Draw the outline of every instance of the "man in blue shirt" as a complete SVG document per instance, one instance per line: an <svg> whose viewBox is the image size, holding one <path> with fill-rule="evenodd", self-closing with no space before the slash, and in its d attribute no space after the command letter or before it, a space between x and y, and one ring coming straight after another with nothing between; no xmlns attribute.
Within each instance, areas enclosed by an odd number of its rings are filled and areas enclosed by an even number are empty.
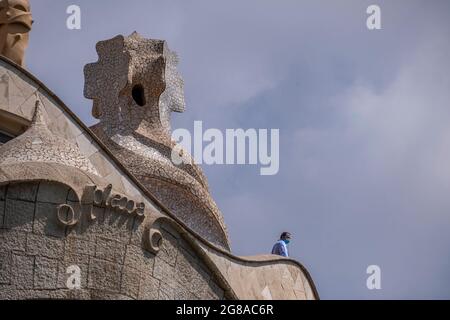
<svg viewBox="0 0 450 320"><path fill-rule="evenodd" d="M287 244L289 244L291 238L291 234L288 232L283 232L280 237L280 240L275 243L272 250L272 254L280 255L281 256L287 257L289 256L288 251Z"/></svg>

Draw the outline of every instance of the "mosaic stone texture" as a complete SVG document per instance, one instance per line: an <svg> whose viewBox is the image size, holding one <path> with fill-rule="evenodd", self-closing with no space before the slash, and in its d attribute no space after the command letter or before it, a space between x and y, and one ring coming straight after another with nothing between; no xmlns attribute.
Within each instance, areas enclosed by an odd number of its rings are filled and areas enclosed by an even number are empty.
<svg viewBox="0 0 450 320"><path fill-rule="evenodd" d="M170 139L170 112L184 110L183 82L176 70L177 58L161 40L145 40L134 34L129 38L118 37L97 46L105 57L86 69L91 81L86 89L94 101L94 112L101 121L94 128L95 134L85 126L56 95L30 73L0 56L0 115L9 114L22 121L24 133L0 147L0 299L319 299L314 284L306 269L298 262L273 255L244 258L231 254L222 216L208 192L207 182L200 168L194 165L174 166L170 160L173 143ZM81 267L81 289L67 289L67 268L74 265ZM145 96L135 95L134 84L141 85ZM69 206L75 214L65 211ZM100 74L106 70L112 74Z"/></svg>
<svg viewBox="0 0 450 320"><path fill-rule="evenodd" d="M17 138L10 141L0 147L0 165L4 165L25 162L52 162L72 166L93 174L98 174L96 170L90 162L80 151L76 145L66 140L51 133L46 124L44 113L38 100L36 102L35 112L29 129Z"/></svg>
<svg viewBox="0 0 450 320"><path fill-rule="evenodd" d="M225 249L229 249L229 242L225 224L221 213L209 193L207 181L200 167L194 164L175 165L171 160L171 154L175 144L170 137L170 115L172 111L181 112L185 109L183 81L176 68L178 61L176 54L169 50L165 41L145 39L134 33L128 37L118 36L110 40L102 41L97 44L98 62L85 65L85 97L93 100L93 115L101 121L91 128L94 132L107 146L119 161L152 192L159 196L160 201L192 229L209 241Z"/></svg>
<svg viewBox="0 0 450 320"><path fill-rule="evenodd" d="M199 259L190 245L169 225L163 225L160 229L164 240L158 255L145 251L136 232L136 217L122 215L113 209L98 207L95 212L97 219L90 223L86 221L74 228L65 227L58 222L55 215L58 205L62 203L74 205L74 196L69 187L59 183L40 181L22 183L10 183L0 186L0 299L137 299L141 300L186 299L224 299L224 292L207 266ZM75 265L80 269L80 289L70 289L67 285L71 273L67 272L68 268Z"/></svg>

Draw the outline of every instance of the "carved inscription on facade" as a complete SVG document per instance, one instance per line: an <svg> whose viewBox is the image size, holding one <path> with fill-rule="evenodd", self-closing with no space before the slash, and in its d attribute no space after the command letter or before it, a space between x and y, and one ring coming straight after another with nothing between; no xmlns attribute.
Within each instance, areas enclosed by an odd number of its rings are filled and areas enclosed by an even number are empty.
<svg viewBox="0 0 450 320"><path fill-rule="evenodd" d="M83 214L87 214L90 221L97 219L97 217L92 213L93 206L100 207L109 208L131 217L143 218L145 214L145 205L143 202L139 202L121 194L112 192L114 191L111 184L104 188L100 188L96 186L87 186L82 196L81 203L83 205L75 207L68 204L62 204L57 207L57 220L64 226L73 226L77 224Z"/></svg>

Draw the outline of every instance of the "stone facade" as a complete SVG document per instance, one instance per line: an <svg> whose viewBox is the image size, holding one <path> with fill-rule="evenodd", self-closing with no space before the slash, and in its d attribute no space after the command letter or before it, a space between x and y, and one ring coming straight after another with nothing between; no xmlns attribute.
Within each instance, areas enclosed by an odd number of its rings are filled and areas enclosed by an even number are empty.
<svg viewBox="0 0 450 320"><path fill-rule="evenodd" d="M59 183L46 182L12 183L0 187L0 299L43 299L47 298L64 299L70 298L89 299L224 299L224 292L204 263L198 259L194 250L169 224L160 229L164 240L157 255L142 249L141 239L135 239L136 217L125 217L113 209L96 207L97 220L92 225L70 228L59 223L56 215L58 204L73 204L76 197L67 186ZM66 285L70 275L66 271L72 264L81 268L81 289L69 290Z"/></svg>
<svg viewBox="0 0 450 320"><path fill-rule="evenodd" d="M177 58L164 41L143 39L134 33L131 37L119 36L98 44L99 62L85 67L86 82L85 95L93 100L93 114L101 121L91 129L87 128L58 97L36 78L14 62L0 56L0 131L8 131L14 138L0 146L0 299L319 299L314 284L306 269L296 261L276 256L237 257L232 254L223 217L209 193L207 179L196 164L176 166L169 160L174 143L170 138L170 111L184 111L183 81L176 70ZM74 272L79 272L79 288L71 286Z"/></svg>

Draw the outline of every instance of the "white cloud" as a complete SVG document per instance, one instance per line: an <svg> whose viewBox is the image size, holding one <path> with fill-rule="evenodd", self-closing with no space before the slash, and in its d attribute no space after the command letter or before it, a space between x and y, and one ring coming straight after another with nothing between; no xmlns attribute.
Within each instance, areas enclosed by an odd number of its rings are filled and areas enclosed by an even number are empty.
<svg viewBox="0 0 450 320"><path fill-rule="evenodd" d="M417 184L444 182L450 181L450 75L448 59L450 55L450 46L444 34L443 37L430 39L408 58L403 61L398 73L384 89L380 91L362 81L358 81L337 97L331 99L329 111L336 114L334 125L324 128L301 128L297 133L299 156L304 162L303 170L306 175L316 171L331 159L324 154L336 152L335 147L343 148L347 151L333 156L333 160L337 161L343 166L356 160L365 162L367 168L388 175L399 175ZM310 153L317 153L317 158L311 158Z"/></svg>
<svg viewBox="0 0 450 320"><path fill-rule="evenodd" d="M448 277L449 210L450 176L449 38L448 0L434 0L432 6L419 1L378 1L382 9L383 29L373 34L365 26L365 8L373 2L360 0L341 2L311 0L255 1L159 1L135 0L127 2L112 0L106 8L101 1L80 0L84 18L81 32L69 32L65 27L65 8L71 1L42 0L33 6L35 24L27 57L29 68L58 94L85 122L90 123L91 102L83 97L83 65L97 59L94 47L97 41L136 30L146 36L168 40L169 46L180 54L180 67L186 82L187 112L176 116L182 127L190 128L193 120L204 120L207 127L248 127L255 123L275 124L281 128L280 175L262 180L254 168L207 168L212 189L227 221L236 252L255 253L268 251L278 231L287 226L296 236L291 253L310 266L322 297L368 297L364 279L359 278L359 271L364 272L368 262L383 265L390 276L381 295L385 297L417 297L426 290L425 297L450 296L442 285ZM334 94L342 88L348 88L339 95ZM361 80L351 84L356 76ZM412 281L416 286L409 290Z"/></svg>

